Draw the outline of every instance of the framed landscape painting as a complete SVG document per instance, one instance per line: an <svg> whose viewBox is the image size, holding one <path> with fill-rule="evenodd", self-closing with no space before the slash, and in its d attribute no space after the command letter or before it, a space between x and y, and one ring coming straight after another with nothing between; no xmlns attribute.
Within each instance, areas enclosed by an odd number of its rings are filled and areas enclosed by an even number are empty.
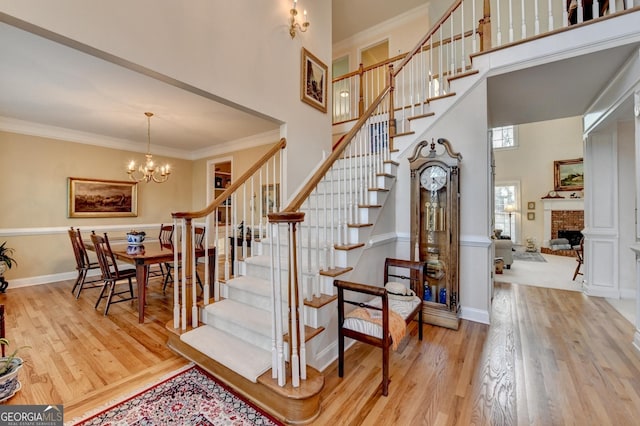
<svg viewBox="0 0 640 426"><path fill-rule="evenodd" d="M91 179L68 177L68 217L73 218L95 218L118 217L133 217L137 216L137 182Z"/></svg>
<svg viewBox="0 0 640 426"><path fill-rule="evenodd" d="M328 70L327 66L307 50L302 47L301 82L301 100L306 103L316 108L324 113L327 111L327 88Z"/></svg>
<svg viewBox="0 0 640 426"><path fill-rule="evenodd" d="M555 161L554 162L554 189L557 191L566 191L583 190L584 186L584 177L583 158L576 159Z"/></svg>

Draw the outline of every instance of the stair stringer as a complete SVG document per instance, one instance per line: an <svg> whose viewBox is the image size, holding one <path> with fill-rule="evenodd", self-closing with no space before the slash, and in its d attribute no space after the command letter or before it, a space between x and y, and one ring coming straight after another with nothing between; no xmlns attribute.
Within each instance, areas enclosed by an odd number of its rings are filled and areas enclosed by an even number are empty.
<svg viewBox="0 0 640 426"><path fill-rule="evenodd" d="M411 132L395 137L393 146L396 151L393 156L393 160L399 163L404 162L410 154L408 151L418 142L428 137L435 137L427 134L432 127L444 117L449 111L462 102L470 92L487 78L489 67L476 58L474 61L474 69L479 71L474 74L452 80L450 84L451 90L456 95L435 99L429 103L429 110L433 115L411 119Z"/></svg>

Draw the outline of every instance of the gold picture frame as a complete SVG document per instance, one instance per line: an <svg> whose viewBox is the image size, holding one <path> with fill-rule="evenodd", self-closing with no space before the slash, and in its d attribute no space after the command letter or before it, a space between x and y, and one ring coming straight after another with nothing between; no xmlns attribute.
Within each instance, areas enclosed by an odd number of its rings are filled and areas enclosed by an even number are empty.
<svg viewBox="0 0 640 426"><path fill-rule="evenodd" d="M535 220L535 212L527 212L527 219L530 220Z"/></svg>
<svg viewBox="0 0 640 426"><path fill-rule="evenodd" d="M574 191L583 190L584 186L584 175L583 158L576 159L554 161L554 189L557 191Z"/></svg>
<svg viewBox="0 0 640 426"><path fill-rule="evenodd" d="M327 113L327 91L328 69L326 65L306 49L302 47L301 78L301 100L324 113Z"/></svg>
<svg viewBox="0 0 640 426"><path fill-rule="evenodd" d="M535 210L535 202L529 201L531 202L528 202L527 206L528 210Z"/></svg>
<svg viewBox="0 0 640 426"><path fill-rule="evenodd" d="M137 182L68 177L68 218L97 218L120 217L137 217Z"/></svg>

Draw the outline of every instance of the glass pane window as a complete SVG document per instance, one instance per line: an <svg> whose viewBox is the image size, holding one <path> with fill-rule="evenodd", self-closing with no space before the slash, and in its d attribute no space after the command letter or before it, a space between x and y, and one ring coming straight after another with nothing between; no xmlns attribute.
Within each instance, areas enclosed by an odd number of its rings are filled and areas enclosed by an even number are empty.
<svg viewBox="0 0 640 426"><path fill-rule="evenodd" d="M516 215L513 213L516 209L518 205L518 193L519 189L518 184L512 183L514 184L503 184L495 186L495 204L494 202L495 210L494 214L495 220L495 228L503 231L502 235L506 236L510 236L515 244L517 231Z"/></svg>
<svg viewBox="0 0 640 426"><path fill-rule="evenodd" d="M515 138L514 126L507 126L503 127L492 128L492 144L494 149L505 148L512 148L517 146Z"/></svg>

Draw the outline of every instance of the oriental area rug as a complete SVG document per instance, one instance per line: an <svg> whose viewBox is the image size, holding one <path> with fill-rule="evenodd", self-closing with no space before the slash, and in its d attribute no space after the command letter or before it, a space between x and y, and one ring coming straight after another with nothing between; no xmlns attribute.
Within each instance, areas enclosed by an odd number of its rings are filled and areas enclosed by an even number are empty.
<svg viewBox="0 0 640 426"><path fill-rule="evenodd" d="M69 423L75 425L163 425L243 425L281 425L278 421L240 397L218 382L206 372L197 366L192 366L109 407Z"/></svg>

